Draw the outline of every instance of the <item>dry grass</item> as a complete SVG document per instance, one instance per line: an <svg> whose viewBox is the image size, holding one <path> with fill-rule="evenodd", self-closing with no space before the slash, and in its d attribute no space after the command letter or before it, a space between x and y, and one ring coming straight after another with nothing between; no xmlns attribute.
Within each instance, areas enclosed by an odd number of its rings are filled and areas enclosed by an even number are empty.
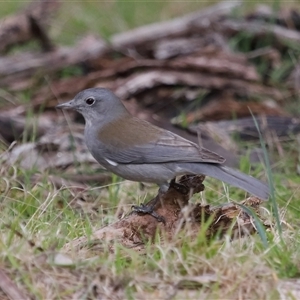
<svg viewBox="0 0 300 300"><path fill-rule="evenodd" d="M86 204L87 210L77 203L77 195L72 195L73 188L57 190L45 181L33 186L25 176L25 183L18 182L17 175L23 170L1 167L1 235L0 254L1 268L29 298L32 294L37 299L146 299L240 299L274 299L286 292L285 284L289 284L288 293L292 292L293 287L292 282L278 279L297 276L300 262L299 249L299 232L285 226L283 238L284 243L280 242L276 229L272 229L268 232L269 248L265 250L258 235L231 241L229 235L223 239L207 240L203 231L196 238L180 233L171 241L167 241L158 236L154 244L149 244L142 254L115 244L116 250L113 254L110 250L112 245L102 241L97 245L86 244L85 248L67 250L63 246L80 236L90 236L94 230L117 219L116 213L124 203L113 207L112 203L118 198L129 196L129 203L138 199L129 195L141 193L137 184L127 182L96 190L103 207L99 210L89 209L95 194L93 190L86 192L90 199ZM291 217L288 207L284 214ZM146 189L145 194L154 192ZM117 192L109 190L118 187ZM219 190L224 188L219 183ZM141 196L141 202L146 196Z"/></svg>

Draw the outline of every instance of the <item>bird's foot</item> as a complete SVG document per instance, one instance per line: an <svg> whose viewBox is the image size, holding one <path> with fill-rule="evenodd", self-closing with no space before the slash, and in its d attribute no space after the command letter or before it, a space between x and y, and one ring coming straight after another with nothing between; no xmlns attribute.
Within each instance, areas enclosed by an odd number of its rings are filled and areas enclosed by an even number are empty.
<svg viewBox="0 0 300 300"><path fill-rule="evenodd" d="M158 222L161 222L165 224L165 218L162 216L161 216L154 211L154 207L156 203L156 200L155 203L150 205L145 204L137 205L133 205L132 208L133 212L145 214L148 214L155 218Z"/></svg>

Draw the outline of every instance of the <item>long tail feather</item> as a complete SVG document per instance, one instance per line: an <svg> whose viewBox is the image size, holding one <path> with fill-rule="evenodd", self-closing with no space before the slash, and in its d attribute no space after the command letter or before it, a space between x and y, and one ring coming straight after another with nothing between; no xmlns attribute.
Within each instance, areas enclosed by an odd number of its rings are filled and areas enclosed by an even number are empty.
<svg viewBox="0 0 300 300"><path fill-rule="evenodd" d="M231 185L242 189L256 196L261 199L267 200L270 193L269 186L263 182L249 175L247 175L237 170L227 167L216 164L202 163L184 163L179 166L185 172L193 174L201 174L209 176L217 179L227 183Z"/></svg>

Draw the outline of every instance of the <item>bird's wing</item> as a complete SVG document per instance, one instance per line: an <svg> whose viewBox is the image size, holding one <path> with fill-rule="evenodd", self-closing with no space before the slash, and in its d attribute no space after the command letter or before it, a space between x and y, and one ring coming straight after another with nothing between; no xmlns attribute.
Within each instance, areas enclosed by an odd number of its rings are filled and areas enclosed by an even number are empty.
<svg viewBox="0 0 300 300"><path fill-rule="evenodd" d="M194 143L179 136L171 132L152 125L145 121L133 119L134 125L138 122L139 127L138 131L134 130L136 126L130 126L128 122L125 125L129 127L125 131L119 130L120 131L114 130L114 135L105 141L107 147L103 152L105 158L118 163L130 163L137 164L175 162L196 162L219 163L224 163L225 159L221 156L207 149L200 147ZM101 137L106 137L102 132ZM121 132L127 132L126 136Z"/></svg>

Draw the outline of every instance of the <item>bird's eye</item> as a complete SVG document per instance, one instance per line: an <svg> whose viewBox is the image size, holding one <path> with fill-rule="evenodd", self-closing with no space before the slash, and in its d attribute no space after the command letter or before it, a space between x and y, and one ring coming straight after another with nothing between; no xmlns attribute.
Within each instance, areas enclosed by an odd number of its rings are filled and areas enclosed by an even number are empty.
<svg viewBox="0 0 300 300"><path fill-rule="evenodd" d="M91 97L90 97L85 100L86 104L91 105L93 105L95 101L95 99Z"/></svg>

